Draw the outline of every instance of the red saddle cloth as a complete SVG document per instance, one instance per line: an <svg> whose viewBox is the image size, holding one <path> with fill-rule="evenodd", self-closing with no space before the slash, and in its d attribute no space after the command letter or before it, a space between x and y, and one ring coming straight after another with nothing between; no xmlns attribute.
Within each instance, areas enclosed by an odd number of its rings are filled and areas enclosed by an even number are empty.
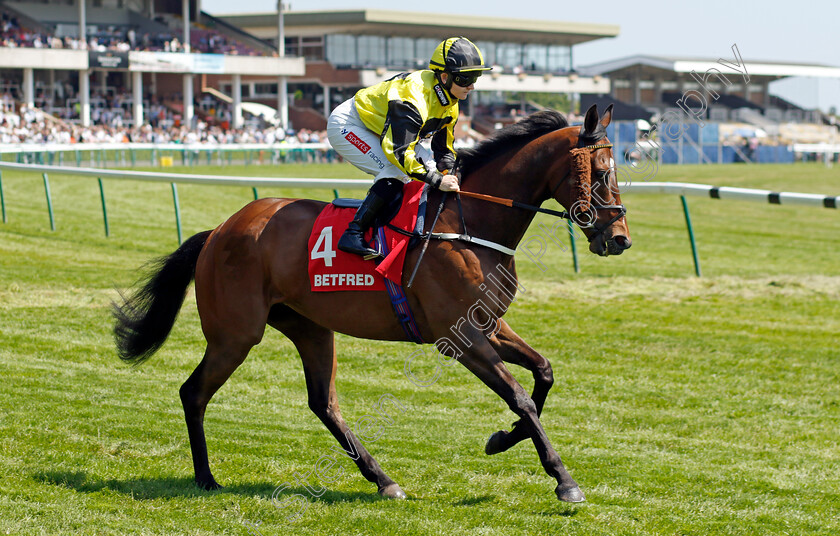
<svg viewBox="0 0 840 536"><path fill-rule="evenodd" d="M316 292L335 291L385 290L384 277L400 286L405 257L410 237L397 232L387 227L384 229L387 257L377 264L376 260L365 260L360 256L338 250L335 246L355 214L355 209L341 208L328 204L319 215L315 222L308 241L309 260L308 267L311 290ZM424 183L413 181L404 186L402 203L398 213L390 222L393 226L409 232L413 231L416 224ZM371 243L375 230L369 230L366 234L367 243Z"/></svg>

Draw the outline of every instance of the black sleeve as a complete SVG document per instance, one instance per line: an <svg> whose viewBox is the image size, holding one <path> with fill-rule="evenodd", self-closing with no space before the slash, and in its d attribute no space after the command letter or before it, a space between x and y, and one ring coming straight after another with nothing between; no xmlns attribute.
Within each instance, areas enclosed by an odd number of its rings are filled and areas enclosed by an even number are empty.
<svg viewBox="0 0 840 536"><path fill-rule="evenodd" d="M388 136L390 126L390 134L394 155L401 165L405 166L405 154L406 150L412 143L416 141L422 125L422 118L416 107L412 104L406 101L401 101L393 100L388 103L388 111L383 136Z"/></svg>
<svg viewBox="0 0 840 536"><path fill-rule="evenodd" d="M455 164L455 154L449 150L447 142L447 129L445 128L439 130L433 135L431 145L438 170L441 171L447 170L452 171Z"/></svg>

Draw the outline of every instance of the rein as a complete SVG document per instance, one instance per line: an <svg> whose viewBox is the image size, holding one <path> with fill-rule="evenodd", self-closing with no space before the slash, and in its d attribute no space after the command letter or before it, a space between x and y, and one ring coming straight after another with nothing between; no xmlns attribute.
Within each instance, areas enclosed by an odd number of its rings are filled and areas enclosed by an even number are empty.
<svg viewBox="0 0 840 536"><path fill-rule="evenodd" d="M589 224L578 222L570 212L547 209L505 198L474 192L459 190L456 196L464 233L434 233L434 227L446 199L445 192L429 232L421 234L402 230L388 224L389 228L399 233L419 238L424 241L423 248L416 264L408 286L410 287L426 249L430 238L444 241L459 240L487 247L511 256L515 254L515 250L497 243L471 236L467 232L460 200L460 196L472 198L513 208L518 208L574 221L582 228L592 227L596 229L588 239L590 243L605 231L611 225L626 215L626 207L622 204L598 205L589 205L585 213L596 214L598 210L619 210L619 213L603 226L599 226L594 220ZM606 148L612 148L614 144L594 144L580 147L591 151ZM572 174L571 170L561 179L551 192L550 197L554 197L557 190ZM610 172L606 169L605 174Z"/></svg>
<svg viewBox="0 0 840 536"><path fill-rule="evenodd" d="M565 211L557 211L534 206L509 199L483 194L461 190L457 193L464 196L478 199L510 207L519 208L536 212L543 213L566 219L571 219L571 215Z"/></svg>
<svg viewBox="0 0 840 536"><path fill-rule="evenodd" d="M510 199L497 197L490 195L460 190L458 194L468 197L473 198L514 208L518 208L528 210L533 212L542 213L565 219L573 220L582 227L594 227L595 231L588 239L591 242L606 230L611 225L626 215L626 207L622 204L598 205L590 205L589 208L593 213L599 210L618 209L619 213L603 226L599 226L594 220L589 225L583 224L574 219L569 211L557 211L543 208L523 203ZM612 148L614 144L595 144L581 147L590 151L606 148ZM554 195L559 188L571 175L571 169L558 183L551 192L550 197L554 198Z"/></svg>

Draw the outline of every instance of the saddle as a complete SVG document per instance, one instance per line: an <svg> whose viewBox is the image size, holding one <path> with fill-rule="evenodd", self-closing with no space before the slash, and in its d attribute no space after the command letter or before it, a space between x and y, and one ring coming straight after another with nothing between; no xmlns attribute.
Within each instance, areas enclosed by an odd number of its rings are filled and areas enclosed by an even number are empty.
<svg viewBox="0 0 840 536"><path fill-rule="evenodd" d="M420 241L417 237L423 229L427 194L424 183L414 182L406 184L401 195L391 201L371 228L365 238L384 258L370 260L338 250L334 246L352 219L361 201L356 199L338 198L324 208L316 220L308 241L310 283L312 291L320 292L329 291L385 290L385 278L398 285L401 283L405 253Z"/></svg>
<svg viewBox="0 0 840 536"><path fill-rule="evenodd" d="M424 227L428 192L428 185L424 185L420 197L416 224L413 229L404 229L390 223L401 209L405 188L414 191L420 183L410 183L401 190L377 216L372 225L374 241L378 244L377 236L379 227L386 227L397 232L411 234L408 246L409 250L417 246L420 242ZM333 207L344 209L351 209L355 212L361 205L364 200L355 198L335 198L331 203ZM374 248L382 253L381 249L374 244Z"/></svg>

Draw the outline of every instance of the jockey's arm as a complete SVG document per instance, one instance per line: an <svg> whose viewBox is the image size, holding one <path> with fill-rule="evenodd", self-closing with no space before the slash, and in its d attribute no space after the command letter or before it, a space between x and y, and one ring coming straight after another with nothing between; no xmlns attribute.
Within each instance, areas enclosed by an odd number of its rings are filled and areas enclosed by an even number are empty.
<svg viewBox="0 0 840 536"><path fill-rule="evenodd" d="M402 86L400 94L389 100L385 128L382 137L382 147L388 159L397 166L405 171L406 175L413 179L429 183L433 187L446 191L457 190L458 179L452 175L445 175L437 170L428 170L416 157L415 148L420 139L420 132L424 124L426 112L425 100L421 90L419 96L409 89L421 89L408 86Z"/></svg>
<svg viewBox="0 0 840 536"><path fill-rule="evenodd" d="M451 171L454 173L456 154L454 147L454 122L448 124L445 128L438 130L432 137L431 147L434 155L437 169L442 172L447 171Z"/></svg>

